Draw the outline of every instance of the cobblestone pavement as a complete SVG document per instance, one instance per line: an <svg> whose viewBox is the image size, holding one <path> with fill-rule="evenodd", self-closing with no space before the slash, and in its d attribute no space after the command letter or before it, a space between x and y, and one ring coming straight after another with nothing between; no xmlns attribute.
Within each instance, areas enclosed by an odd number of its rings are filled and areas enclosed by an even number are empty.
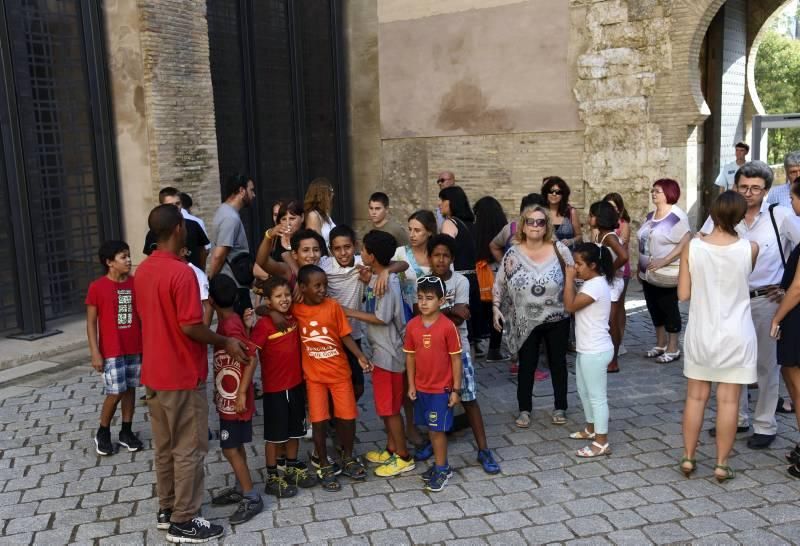
<svg viewBox="0 0 800 546"><path fill-rule="evenodd" d="M280 500L265 496L265 512L232 530L226 521L234 507L217 508L209 504L210 492L232 484L233 476L214 441L207 459L205 516L226 526L225 544L330 542L341 543L578 543L727 543L764 544L800 542L800 484L785 473L784 453L798 437L793 415L779 417L780 436L769 451L748 450L741 435L730 463L738 472L736 480L720 485L712 479L713 443L707 434L702 434L696 476L689 480L676 470L681 451L680 420L685 387L680 362L660 366L637 356L653 343L653 331L636 292L629 297L629 320L625 343L630 352L621 359L622 373L609 376L612 456L595 460L580 460L572 454L581 445L565 437L582 425L582 413L571 375L567 427L550 425L551 391L549 381L537 384L532 426L526 430L515 428L515 386L507 371L508 364L477 364L480 401L490 443L503 467L501 476L487 476L475 460L475 445L470 431L457 433L451 441L450 461L457 471L443 493L425 493L421 487L422 464L411 476L354 483L343 477L340 493L303 489L296 498ZM155 529L156 504L150 432L144 407L138 406L135 427L149 449L135 454L124 452L104 459L95 455L93 440L102 395L99 378L84 365L0 389L0 544L163 543L166 535ZM384 436L369 393L361 400L362 414L358 424L359 453L380 445ZM263 488L263 449L260 442L249 447L250 463L259 488ZM254 418L254 437L262 438L261 416ZM706 429L714 412L708 411ZM111 427L114 440L119 427Z"/></svg>

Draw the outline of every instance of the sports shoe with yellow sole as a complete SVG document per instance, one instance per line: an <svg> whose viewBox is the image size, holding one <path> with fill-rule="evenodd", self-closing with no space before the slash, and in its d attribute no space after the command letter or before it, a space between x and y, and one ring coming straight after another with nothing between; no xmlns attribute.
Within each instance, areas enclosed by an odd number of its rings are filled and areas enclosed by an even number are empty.
<svg viewBox="0 0 800 546"><path fill-rule="evenodd" d="M370 463L377 464L384 464L391 458L392 454L386 450L373 450L368 452L364 455L365 459Z"/></svg>
<svg viewBox="0 0 800 546"><path fill-rule="evenodd" d="M377 477L389 477L396 476L403 473L411 471L415 469L415 463L413 459L405 460L393 453L387 461L376 468L374 472Z"/></svg>

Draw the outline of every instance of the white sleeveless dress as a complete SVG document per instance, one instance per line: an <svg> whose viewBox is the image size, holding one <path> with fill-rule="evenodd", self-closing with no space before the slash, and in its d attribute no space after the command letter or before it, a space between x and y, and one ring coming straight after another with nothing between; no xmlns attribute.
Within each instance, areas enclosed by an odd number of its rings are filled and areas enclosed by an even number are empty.
<svg viewBox="0 0 800 546"><path fill-rule="evenodd" d="M725 246L712 245L696 238L691 240L689 250L689 269L692 283L689 314L684 343L684 375L688 378L699 380L724 383L748 384L756 382L757 340L751 314L748 279L752 269L751 244L743 238L733 244ZM767 343L775 342L768 339Z"/></svg>

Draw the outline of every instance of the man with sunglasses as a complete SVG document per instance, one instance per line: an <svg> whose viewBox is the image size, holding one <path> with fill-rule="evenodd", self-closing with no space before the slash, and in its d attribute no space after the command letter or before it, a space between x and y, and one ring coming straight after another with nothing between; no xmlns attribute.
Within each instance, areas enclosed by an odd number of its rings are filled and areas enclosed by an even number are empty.
<svg viewBox="0 0 800 546"><path fill-rule="evenodd" d="M456 183L456 179L454 173L450 171L441 171L438 176L436 182L440 191L448 187L454 186ZM437 206L435 212L437 224L437 229L440 231L445 218Z"/></svg>
<svg viewBox="0 0 800 546"><path fill-rule="evenodd" d="M744 218L736 227L739 236L760 245L758 259L749 277L751 312L758 340L758 398L753 417L753 434L746 444L752 449L764 449L770 446L776 437L777 427L775 416L779 394L779 372L776 361L776 343L769 337L771 322L783 293L779 286L783 275L785 258L796 244L800 243L800 222L789 208L770 205L765 199L775 177L769 166L762 161L750 161L741 166L735 174L734 189L746 199L747 211ZM745 432L748 428L748 408L747 389L742 389L739 410L739 425L736 432ZM715 226L710 217L699 231L709 234ZM714 437L717 429L713 428L709 432Z"/></svg>

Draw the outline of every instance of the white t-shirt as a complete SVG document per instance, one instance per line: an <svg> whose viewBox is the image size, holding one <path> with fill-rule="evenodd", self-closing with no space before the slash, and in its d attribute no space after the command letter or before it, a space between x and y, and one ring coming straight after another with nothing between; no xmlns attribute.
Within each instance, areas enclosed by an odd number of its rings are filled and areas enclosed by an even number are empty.
<svg viewBox="0 0 800 546"><path fill-rule="evenodd" d="M729 190L733 188L735 181L735 174L740 167L735 160L725 164L721 169L720 173L715 181L715 185L719 186L724 190Z"/></svg>
<svg viewBox="0 0 800 546"><path fill-rule="evenodd" d="M469 305L469 282L467 278L459 273L453 272L450 278L445 283L445 304L440 308L443 310L449 309L459 304ZM468 336L468 326L467 321L463 321L458 327L462 349L470 347Z"/></svg>
<svg viewBox="0 0 800 546"><path fill-rule="evenodd" d="M207 275L200 269L193 264L189 263L188 264L191 268L196 276L199 289L200 293L200 301L202 302L209 299L209 281Z"/></svg>
<svg viewBox="0 0 800 546"><path fill-rule="evenodd" d="M365 284L360 281L358 267L362 265L361 256L356 255L352 266L342 267L334 257L328 256L321 256L318 266L324 270L328 278L328 295L335 300L342 306L352 309L360 309L364 293ZM351 337L355 340L361 339L364 334L363 323L353 318L349 319L352 330Z"/></svg>
<svg viewBox="0 0 800 546"><path fill-rule="evenodd" d="M672 205L670 212L661 219L654 219L655 211L650 212L638 231L639 249L639 278L644 280L647 267L651 259L663 258L670 254L676 246L690 229L688 218L685 213L677 205Z"/></svg>
<svg viewBox="0 0 800 546"><path fill-rule="evenodd" d="M613 343L609 331L609 319L611 304L611 288L605 277L598 276L584 282L579 292L587 295L592 298L594 302L575 313L575 326L576 348L577 352L586 354L599 353L613 350Z"/></svg>

